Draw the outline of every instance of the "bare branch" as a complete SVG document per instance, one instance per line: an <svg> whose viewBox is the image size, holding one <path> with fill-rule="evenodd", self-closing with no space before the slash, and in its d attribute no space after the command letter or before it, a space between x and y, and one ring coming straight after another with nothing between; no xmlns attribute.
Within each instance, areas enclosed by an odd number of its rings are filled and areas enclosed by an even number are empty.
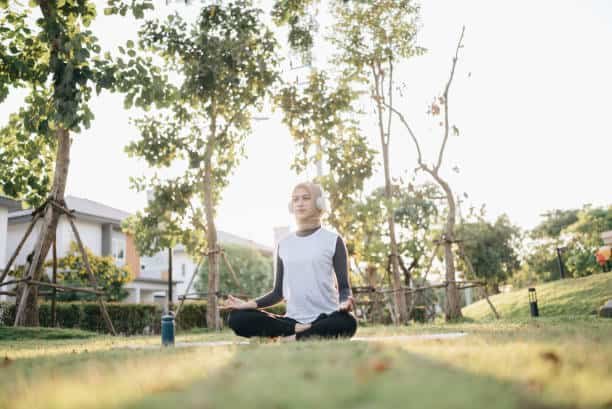
<svg viewBox="0 0 612 409"><path fill-rule="evenodd" d="M445 120L444 118L445 132L443 142L441 146L439 154L437 163L435 167L435 171L437 172L441 166L443 155L446 145L448 138L449 131L448 110L449 99L448 98L449 89L453 79L457 61L458 61L458 56L459 50L462 46L462 42L465 30L465 26L463 26L459 40L457 46L455 55L453 59L451 71L450 76L445 88L443 96L444 100Z"/></svg>
<svg viewBox="0 0 612 409"><path fill-rule="evenodd" d="M422 156L421 149L415 134L405 118L399 111L390 105L385 104L387 107L389 109L397 115L402 123L407 129L416 147L418 156L418 162L420 167L425 169L426 165L422 161Z"/></svg>
<svg viewBox="0 0 612 409"><path fill-rule="evenodd" d="M376 102L377 106L378 120L379 130L381 138L381 142L384 150L387 145L387 141L385 137L383 121L382 106L387 105L384 99L382 88L380 81L382 81L380 70L376 71L376 67L372 63L371 68L373 74L375 93L374 98Z"/></svg>
<svg viewBox="0 0 612 409"><path fill-rule="evenodd" d="M388 88L389 98L389 106L393 106L392 99L392 95L393 73L393 62L391 58L389 58L389 84ZM386 144L389 145L391 132L391 125L393 113L389 111L388 119ZM383 104L385 104L384 97L383 99Z"/></svg>

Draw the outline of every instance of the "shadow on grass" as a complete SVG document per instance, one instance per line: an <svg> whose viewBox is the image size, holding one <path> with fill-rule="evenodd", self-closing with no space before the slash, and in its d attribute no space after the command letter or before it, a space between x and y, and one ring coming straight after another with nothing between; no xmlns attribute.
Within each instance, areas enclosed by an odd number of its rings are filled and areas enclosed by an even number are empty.
<svg viewBox="0 0 612 409"><path fill-rule="evenodd" d="M396 407L472 409L477 408L497 409L506 408L545 408L525 386L463 371L390 345L343 341L320 341L316 340L286 344L253 344L241 347L229 362L206 378L185 386L179 390L154 393L139 401L127 403L121 407L133 409L178 407L185 408L230 408L234 407L267 408L363 408Z"/></svg>

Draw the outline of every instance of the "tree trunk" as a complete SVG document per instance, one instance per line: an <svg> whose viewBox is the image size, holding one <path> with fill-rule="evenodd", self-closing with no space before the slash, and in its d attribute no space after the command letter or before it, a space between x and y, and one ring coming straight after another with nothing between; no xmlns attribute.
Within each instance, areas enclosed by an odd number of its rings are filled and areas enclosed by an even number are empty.
<svg viewBox="0 0 612 409"><path fill-rule="evenodd" d="M221 325L220 315L217 303L218 298L217 293L219 289L219 258L220 254L216 252L217 248L217 233L214 218L213 180L212 169L212 155L214 151L216 134L216 105L214 99L212 102L211 114L210 135L206 147L204 162L205 169L204 176L204 187L203 185L205 211L207 227L208 263L208 284L207 307L207 329L221 330Z"/></svg>
<svg viewBox="0 0 612 409"><path fill-rule="evenodd" d="M398 254L398 246L396 241L395 228L393 217L393 209L389 209L390 214L388 216L387 220L389 228L391 252L392 269L395 293L395 302L396 310L398 313L400 324L408 324L406 294L402 291L397 291L402 289L402 282L399 269ZM391 190L390 181L387 177L388 171L388 163L386 160L385 165L385 188L387 200L391 201Z"/></svg>
<svg viewBox="0 0 612 409"><path fill-rule="evenodd" d="M430 172L434 178L443 189L446 195L448 206L448 217L445 229L444 238L446 277L448 284L446 288L446 302L445 317L446 321L455 320L462 317L459 292L455 280L455 271L454 254L452 248L454 237L456 206L453 194L448 184L444 180L440 178L437 172Z"/></svg>
<svg viewBox="0 0 612 409"><path fill-rule="evenodd" d="M401 290L402 286L398 257L399 257L394 224L393 209L389 206L388 211L387 221L389 229L391 253L391 262L393 279L394 297L394 305L398 319L398 324L408 324L406 294ZM374 82L374 94L377 107L379 131L381 140L383 155L383 161L385 180L385 198L390 205L392 198L392 190L390 173L389 168L389 137L385 138L384 122L383 115L383 93L382 84L383 76L381 68L371 65ZM390 133L390 123L386 132ZM391 85L392 79L389 80Z"/></svg>
<svg viewBox="0 0 612 409"><path fill-rule="evenodd" d="M41 229L35 247L33 257L28 269L25 274L35 280L40 280L43 270L43 265L54 238L59 218L61 213L50 205L46 208L44 217L42 219ZM56 132L56 136L58 141L56 156L55 169L53 183L49 197L56 201L63 201L64 197L69 165L71 143L68 130L59 128ZM18 302L15 326L39 326L37 297L38 291L36 286L24 286L22 296ZM18 311L22 311L21 315Z"/></svg>
<svg viewBox="0 0 612 409"><path fill-rule="evenodd" d="M217 233L214 219L214 215L211 180L211 167L208 162L205 167L207 168L204 180L205 208L207 223L207 239L209 255L208 258L208 279L207 312L207 328L216 330L220 329L220 318L217 303L217 292L219 288L219 253L215 252L217 248Z"/></svg>

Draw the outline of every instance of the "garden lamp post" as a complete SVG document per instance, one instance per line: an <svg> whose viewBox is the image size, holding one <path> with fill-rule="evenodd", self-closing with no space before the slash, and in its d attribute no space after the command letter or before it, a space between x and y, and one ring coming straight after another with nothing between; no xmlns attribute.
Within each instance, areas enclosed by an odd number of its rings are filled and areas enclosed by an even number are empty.
<svg viewBox="0 0 612 409"><path fill-rule="evenodd" d="M536 289L532 287L528 289L529 301L531 316L533 317L537 317L539 316L539 312L537 302L537 298Z"/></svg>

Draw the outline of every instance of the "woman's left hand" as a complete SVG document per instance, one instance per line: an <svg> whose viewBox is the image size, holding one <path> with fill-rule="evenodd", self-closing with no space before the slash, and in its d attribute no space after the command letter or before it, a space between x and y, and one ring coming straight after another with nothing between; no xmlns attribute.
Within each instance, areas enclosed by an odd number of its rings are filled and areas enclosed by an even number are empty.
<svg viewBox="0 0 612 409"><path fill-rule="evenodd" d="M349 312L353 309L354 305L354 299L352 296L348 296L350 297L345 301L339 304L339 311L345 311Z"/></svg>

